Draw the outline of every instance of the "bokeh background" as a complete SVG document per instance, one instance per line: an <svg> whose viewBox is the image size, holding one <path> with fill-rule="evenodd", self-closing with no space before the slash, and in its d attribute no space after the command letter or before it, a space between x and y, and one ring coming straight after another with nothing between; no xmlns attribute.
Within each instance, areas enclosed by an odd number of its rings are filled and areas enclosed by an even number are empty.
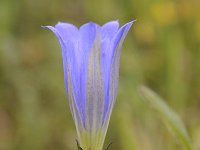
<svg viewBox="0 0 200 150"><path fill-rule="evenodd" d="M108 21L118 19L121 25L134 19L138 19L131 29L124 43L121 57L121 61L118 98L112 116L106 140L105 145L112 141L114 142L110 149L121 150L177 150L182 149L177 139L170 132L163 123L158 114L154 112L148 104L141 100L137 91L137 87L142 84L146 85L155 91L164 98L171 108L176 111L183 120L191 138L194 146L197 150L200 149L200 16L200 0L100 0L4 0L0 0L0 150L76 150L76 132L69 109L63 80L63 76L61 50L59 43L55 36L48 30L41 28L41 25L54 25L59 21L70 22L78 26L91 20L92 21L102 24Z"/></svg>

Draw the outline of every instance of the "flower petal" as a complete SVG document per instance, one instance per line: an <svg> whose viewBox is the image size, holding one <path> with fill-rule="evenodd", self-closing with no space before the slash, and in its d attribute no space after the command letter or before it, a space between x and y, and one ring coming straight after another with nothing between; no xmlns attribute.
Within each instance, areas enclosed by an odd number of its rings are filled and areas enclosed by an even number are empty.
<svg viewBox="0 0 200 150"><path fill-rule="evenodd" d="M70 108L72 113L73 118L76 123L77 128L83 128L83 122L82 118L84 118L83 109L84 111L82 104L80 102L79 91L78 85L75 83L79 83L78 81L79 77L78 74L77 70L78 71L77 67L78 67L76 58L75 53L75 49L76 47L73 42L67 39L64 39L64 36L61 36L59 31L58 33L58 29L51 26L44 26L44 28L47 28L54 32L55 34L59 40L62 50L63 65L64 75L64 79L68 97L69 99Z"/></svg>
<svg viewBox="0 0 200 150"><path fill-rule="evenodd" d="M119 25L118 21L111 21L107 23L102 26L101 35L102 41L103 39L107 39L111 40L113 38L117 31L119 27Z"/></svg>
<svg viewBox="0 0 200 150"><path fill-rule="evenodd" d="M109 77L110 75L108 87L109 92L109 96L107 97L106 98L104 104L104 118L105 128L107 128L110 117L113 107L114 104L116 100L118 83L119 67L119 63L121 51L121 48L124 40L128 32L134 21L132 21L128 23L121 27L113 39L113 44L111 48L112 52L112 55L110 59L111 61L111 65L109 69Z"/></svg>
<svg viewBox="0 0 200 150"><path fill-rule="evenodd" d="M55 27L60 34L62 36L63 40L69 40L73 42L77 41L78 37L78 29L77 27L73 25L68 23L58 22L55 26Z"/></svg>
<svg viewBox="0 0 200 150"><path fill-rule="evenodd" d="M77 60L78 61L79 61L79 82L76 81L77 86L79 89L79 94L78 96L80 100L78 101L81 103L83 111L83 116L85 116L86 108L86 97L87 79L87 72L89 55L92 47L93 46L96 34L96 26L94 23L90 22L91 23L87 23L81 26L79 30L78 48L78 52L76 56ZM84 125L85 123L85 117L83 117L84 121Z"/></svg>
<svg viewBox="0 0 200 150"><path fill-rule="evenodd" d="M79 42L81 50L84 51L85 54L87 55L90 51L93 45L95 38L96 34L97 26L95 23L91 22L87 23L81 26L79 30L80 36L80 44Z"/></svg>
<svg viewBox="0 0 200 150"><path fill-rule="evenodd" d="M115 36L114 40L114 44L113 47L114 45L113 49L115 50L118 45L123 43L124 40L129 30L132 25L136 20L129 22L122 26L119 30Z"/></svg>
<svg viewBox="0 0 200 150"><path fill-rule="evenodd" d="M60 43L62 50L63 65L64 74L64 78L67 94L68 92L68 82L67 67L67 58L66 60L67 56L66 52L65 48L66 50L65 46L66 47L64 43L64 41L61 36L57 29L55 27L49 26L42 26L43 28L47 28L51 30L57 37ZM70 47L69 48L70 50Z"/></svg>
<svg viewBox="0 0 200 150"><path fill-rule="evenodd" d="M88 67L87 87L87 91L86 110L86 128L89 132L89 137L91 137L93 145L94 143L94 147L90 147L91 149L95 149L95 145L98 145L100 138L98 141L97 137L100 127L101 129L102 115L103 117L104 97L102 76L101 63L101 56L100 58L101 52L101 41L100 32L98 32L95 39L94 44L91 50L89 58Z"/></svg>

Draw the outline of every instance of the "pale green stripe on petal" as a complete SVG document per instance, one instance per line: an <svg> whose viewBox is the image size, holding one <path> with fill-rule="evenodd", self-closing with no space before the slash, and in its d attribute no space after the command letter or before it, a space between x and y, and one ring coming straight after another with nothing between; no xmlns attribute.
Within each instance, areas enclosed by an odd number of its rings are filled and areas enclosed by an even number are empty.
<svg viewBox="0 0 200 150"><path fill-rule="evenodd" d="M104 104L103 85L102 77L101 64L101 39L100 34L97 29L97 31L96 36L93 47L92 47L89 58L88 67L87 93L86 108L86 130L84 134L85 140L84 147L96 150L98 150L102 149L102 144L104 140L101 136L102 134L101 125L104 108Z"/></svg>

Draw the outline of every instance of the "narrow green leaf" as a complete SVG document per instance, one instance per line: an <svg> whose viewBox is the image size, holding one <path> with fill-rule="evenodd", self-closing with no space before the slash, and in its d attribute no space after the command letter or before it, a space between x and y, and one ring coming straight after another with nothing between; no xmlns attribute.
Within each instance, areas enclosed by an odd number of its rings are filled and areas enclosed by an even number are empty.
<svg viewBox="0 0 200 150"><path fill-rule="evenodd" d="M165 101L154 92L148 88L143 86L142 85L139 89L139 92L143 99L148 101L152 105L155 110L159 112L159 113L162 117L163 121L168 124L170 128L178 139L180 140L183 146L186 150L192 150L191 142L185 127L182 121L178 115L165 103Z"/></svg>

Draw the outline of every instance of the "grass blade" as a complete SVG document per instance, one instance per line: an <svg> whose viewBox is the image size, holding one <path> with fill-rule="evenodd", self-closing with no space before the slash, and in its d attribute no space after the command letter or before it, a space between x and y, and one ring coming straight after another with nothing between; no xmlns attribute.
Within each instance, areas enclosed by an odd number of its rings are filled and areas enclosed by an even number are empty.
<svg viewBox="0 0 200 150"><path fill-rule="evenodd" d="M139 89L139 92L143 99L144 99L150 103L156 111L158 111L162 118L165 123L167 123L172 131L175 135L181 142L183 146L186 150L192 150L191 142L185 127L182 121L178 115L164 102L161 97L160 97L154 92L148 88L143 86L142 85Z"/></svg>

